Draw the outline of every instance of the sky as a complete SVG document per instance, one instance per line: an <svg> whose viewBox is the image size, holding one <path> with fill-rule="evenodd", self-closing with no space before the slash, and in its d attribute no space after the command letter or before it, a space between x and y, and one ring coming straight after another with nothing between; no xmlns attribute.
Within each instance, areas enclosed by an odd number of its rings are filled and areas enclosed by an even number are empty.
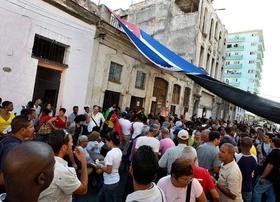
<svg viewBox="0 0 280 202"><path fill-rule="evenodd" d="M261 84L261 96L280 102L280 91L277 86L280 86L280 66L278 62L280 58L279 52L280 44L280 29L276 20L280 19L280 1L274 0L214 0L213 3L215 9L226 9L216 11L222 22L225 26L229 33L259 29L263 30L265 48L263 70ZM143 0L120 0L116 1L110 0L91 0L96 3L104 4L113 10L119 8L127 9L132 3L136 3Z"/></svg>

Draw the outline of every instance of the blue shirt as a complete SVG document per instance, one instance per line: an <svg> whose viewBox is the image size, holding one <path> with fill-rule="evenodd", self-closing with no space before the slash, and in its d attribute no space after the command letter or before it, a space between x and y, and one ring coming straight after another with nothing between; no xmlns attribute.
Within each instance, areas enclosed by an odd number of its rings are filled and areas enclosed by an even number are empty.
<svg viewBox="0 0 280 202"><path fill-rule="evenodd" d="M245 155L241 153L240 153L235 156L236 157L236 161L239 167L242 174L242 192L251 192L252 190L252 180L254 172L257 167L257 160L255 156L251 155Z"/></svg>
<svg viewBox="0 0 280 202"><path fill-rule="evenodd" d="M22 141L13 135L10 134L10 135L5 136L3 140L0 143L0 171L1 173L3 169L3 165L4 159L8 152L12 149L17 145L21 143Z"/></svg>

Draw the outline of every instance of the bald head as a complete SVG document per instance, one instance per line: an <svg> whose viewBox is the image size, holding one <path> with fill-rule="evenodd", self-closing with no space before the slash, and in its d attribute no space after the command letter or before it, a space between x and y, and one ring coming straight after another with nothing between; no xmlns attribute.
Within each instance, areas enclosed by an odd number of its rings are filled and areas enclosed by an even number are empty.
<svg viewBox="0 0 280 202"><path fill-rule="evenodd" d="M234 146L233 145L229 143L224 143L226 144L221 145L227 149L228 153L234 155L235 151Z"/></svg>
<svg viewBox="0 0 280 202"><path fill-rule="evenodd" d="M9 152L8 153L5 158L4 161L3 173L5 182L5 188L7 192L7 199L15 196L20 198L33 197L38 197L41 191L47 188L50 184L53 178L54 164L54 154L52 148L48 145L44 143L40 142L25 142L18 145ZM29 194L33 196L25 196L29 193ZM18 189L19 186L22 189ZM32 192L29 191L32 190Z"/></svg>
<svg viewBox="0 0 280 202"><path fill-rule="evenodd" d="M234 157L235 150L233 145L229 143L225 143L221 146L219 156L221 160L225 163L229 163L229 162L233 161Z"/></svg>
<svg viewBox="0 0 280 202"><path fill-rule="evenodd" d="M83 148L87 146L88 141L88 137L85 135L81 135L78 139L78 145L82 146Z"/></svg>
<svg viewBox="0 0 280 202"><path fill-rule="evenodd" d="M189 146L185 147L182 153L181 158L183 158L190 161L192 165L193 164L196 163L197 156L197 152L196 151L193 147Z"/></svg>

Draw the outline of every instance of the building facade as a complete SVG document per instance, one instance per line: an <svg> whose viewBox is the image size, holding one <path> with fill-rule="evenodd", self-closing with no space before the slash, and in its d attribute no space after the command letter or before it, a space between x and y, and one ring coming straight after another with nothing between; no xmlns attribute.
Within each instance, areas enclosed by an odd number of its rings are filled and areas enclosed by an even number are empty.
<svg viewBox="0 0 280 202"><path fill-rule="evenodd" d="M70 110L73 105L83 106L85 103L87 88L88 77L91 65L91 57L94 45L94 41L93 36L95 35L97 18L93 13L98 8L87 4L79 5L80 2L67 0L63 1L55 0L51 0L45 1L39 0L35 2L31 0L12 0L2 2L0 16L1 20L0 27L0 95L3 100L10 100L14 102L15 108L20 107L37 98L41 98L45 103L50 102L54 107L58 108L62 106Z"/></svg>
<svg viewBox="0 0 280 202"><path fill-rule="evenodd" d="M125 109L125 107L129 107L133 110L138 110L144 107L145 113L159 114L166 110L172 114L180 114L184 108L189 106L191 98L191 89L194 83L186 78L187 76L179 73L166 71L159 68L154 65L149 61L138 51L127 37L124 32L120 30L115 20L104 6L100 8L101 21L98 24L94 42L95 46L92 58L93 61L91 69L88 88L87 101L89 105L97 104L106 109L114 104L118 105L121 109Z"/></svg>
<svg viewBox="0 0 280 202"><path fill-rule="evenodd" d="M138 25L139 27L176 53L195 65L199 66L207 70L210 76L221 81L223 76L224 54L227 31L215 12L211 1L207 0L198 1L184 0L152 0L150 1L145 1L131 5L129 9L125 11L120 11L119 15L126 18L130 22ZM190 114L196 114L197 117L228 118L223 107L223 101L208 91L193 83L191 89ZM186 82L192 83L190 79L186 78Z"/></svg>
<svg viewBox="0 0 280 202"><path fill-rule="evenodd" d="M57 109L64 106L70 113L72 106L99 105L105 109L115 104L124 109L128 107L137 110L144 108L146 113L151 113L155 114L167 112L179 115L185 113L187 108L189 113L198 117L230 119L232 111L230 105L206 90L197 85L184 74L166 71L158 68L149 61L137 50L117 24L115 20L104 6L97 6L89 0L45 0L39 1L35 4L30 0L10 0L3 3L5 10L0 15L5 20L1 23L0 36L0 42L5 45L0 47L0 96L5 100L12 100L16 106L23 106L29 101L40 97L45 102L50 102ZM210 75L219 80L223 78L222 69L224 62L224 49L227 32L217 16L211 2L207 0L200 1L182 0L171 1L165 0L152 0L132 5L127 11L119 10L118 15L137 25L178 54L194 64L207 70ZM19 28L23 32L16 32Z"/></svg>
<svg viewBox="0 0 280 202"><path fill-rule="evenodd" d="M260 85L262 72L264 45L263 34L262 30L253 30L249 31L228 34L227 41L227 46L225 55L226 59L224 73L224 82L228 84L243 90L250 92L254 94L259 94L260 90ZM240 108L238 106L236 109L235 119L239 121L244 120L249 120L247 119L253 115Z"/></svg>

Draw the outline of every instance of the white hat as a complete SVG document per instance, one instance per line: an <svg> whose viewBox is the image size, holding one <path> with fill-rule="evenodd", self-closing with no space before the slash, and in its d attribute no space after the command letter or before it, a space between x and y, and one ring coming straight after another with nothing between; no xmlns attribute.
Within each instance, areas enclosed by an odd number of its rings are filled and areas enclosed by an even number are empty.
<svg viewBox="0 0 280 202"><path fill-rule="evenodd" d="M179 138L182 140L188 140L189 139L189 135L188 131L184 130L180 130L177 136Z"/></svg>

